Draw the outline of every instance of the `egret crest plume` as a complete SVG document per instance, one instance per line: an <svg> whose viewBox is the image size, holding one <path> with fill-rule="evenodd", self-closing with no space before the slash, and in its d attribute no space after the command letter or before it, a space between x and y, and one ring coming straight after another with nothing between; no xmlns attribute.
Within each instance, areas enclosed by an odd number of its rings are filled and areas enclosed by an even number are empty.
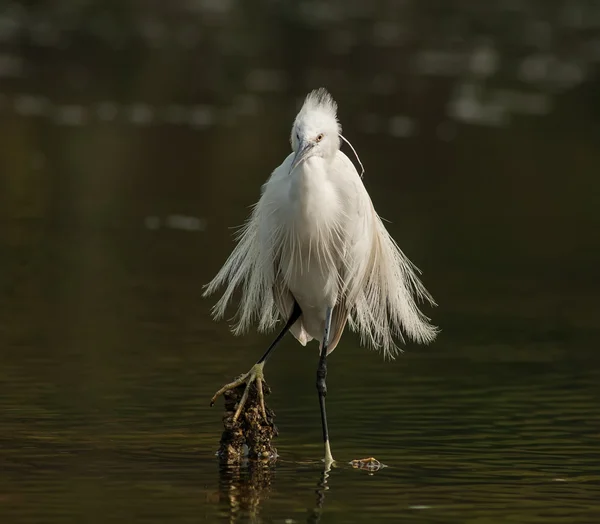
<svg viewBox="0 0 600 524"><path fill-rule="evenodd" d="M328 91L324 88L319 88L314 90L306 96L305 100L298 114L297 119L302 117L308 113L313 111L325 113L337 120L337 104Z"/></svg>

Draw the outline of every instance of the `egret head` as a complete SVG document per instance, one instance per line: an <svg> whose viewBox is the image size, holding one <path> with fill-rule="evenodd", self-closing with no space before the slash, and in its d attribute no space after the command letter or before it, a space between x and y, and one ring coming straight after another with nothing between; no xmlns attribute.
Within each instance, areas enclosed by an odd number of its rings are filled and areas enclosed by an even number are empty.
<svg viewBox="0 0 600 524"><path fill-rule="evenodd" d="M340 146L341 126L336 117L337 105L325 88L319 88L308 94L300 111L295 119L291 134L291 145L295 155L290 172L298 165L309 157L316 156L329 160L333 159Z"/></svg>

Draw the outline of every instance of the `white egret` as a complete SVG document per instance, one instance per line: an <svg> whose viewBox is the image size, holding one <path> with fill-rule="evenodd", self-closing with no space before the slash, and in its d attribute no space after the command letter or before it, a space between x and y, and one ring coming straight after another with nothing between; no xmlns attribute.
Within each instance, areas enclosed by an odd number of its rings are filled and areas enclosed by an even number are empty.
<svg viewBox="0 0 600 524"><path fill-rule="evenodd" d="M389 235L377 213L354 165L340 149L341 127L337 119L337 105L326 89L320 88L309 93L294 122L291 133L292 153L273 172L262 188L262 193L248 220L238 235L238 243L220 271L207 286L204 296L212 294L222 285L226 286L225 293L212 310L216 320L222 318L235 290L241 288L241 297L233 333L242 334L256 321L261 332L274 327L279 318L286 319L286 324L266 352L248 372L219 390L212 399L211 406L221 393L245 383L246 389L234 416L234 422L238 418L246 401L250 385L255 380L264 416L262 384L264 364L273 349L288 331L303 345L314 339L319 341L319 360L317 374L317 387L320 404L326 464L332 463L325 405L327 357L338 344L346 323L361 335L362 341L382 350L385 356L392 357L399 351L393 338L403 339L403 333L418 343L430 343L438 331L417 307L415 298L436 304L417 276L418 271Z"/></svg>

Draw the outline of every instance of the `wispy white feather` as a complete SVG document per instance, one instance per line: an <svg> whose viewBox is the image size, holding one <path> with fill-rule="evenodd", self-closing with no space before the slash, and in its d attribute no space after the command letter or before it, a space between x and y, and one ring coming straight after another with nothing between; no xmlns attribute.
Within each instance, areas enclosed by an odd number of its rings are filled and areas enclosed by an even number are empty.
<svg viewBox="0 0 600 524"><path fill-rule="evenodd" d="M391 357L398 351L395 339L404 340L404 335L417 342L428 343L436 337L437 330L419 309L415 300L436 304L417 276L418 270L403 253L384 227L352 162L339 149L340 126L336 114L337 107L329 93L322 89L310 93L296 118L292 132L292 147L297 153L298 135L306 139L321 133L325 135L309 165L301 165L290 173L294 153L288 156L263 186L261 195L248 220L238 234L237 244L222 268L206 288L205 295L213 294L222 285L226 290L212 310L216 319L222 318L237 289L242 291L233 329L234 334L241 334L256 322L260 331L271 330L282 316L286 320L296 299L304 313L291 331L303 345L312 338L322 340L323 312L326 305L345 309L335 316L333 351L347 319L351 328L359 333L363 342Z"/></svg>

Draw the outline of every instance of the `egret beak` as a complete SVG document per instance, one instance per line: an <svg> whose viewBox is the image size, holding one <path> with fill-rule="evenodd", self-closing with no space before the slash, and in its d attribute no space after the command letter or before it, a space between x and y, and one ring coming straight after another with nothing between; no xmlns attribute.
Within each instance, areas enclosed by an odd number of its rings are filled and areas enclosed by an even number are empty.
<svg viewBox="0 0 600 524"><path fill-rule="evenodd" d="M316 144L316 142L302 140L299 145L298 149L295 155L290 169L290 173L292 173L296 167L300 164L310 156L312 150Z"/></svg>

